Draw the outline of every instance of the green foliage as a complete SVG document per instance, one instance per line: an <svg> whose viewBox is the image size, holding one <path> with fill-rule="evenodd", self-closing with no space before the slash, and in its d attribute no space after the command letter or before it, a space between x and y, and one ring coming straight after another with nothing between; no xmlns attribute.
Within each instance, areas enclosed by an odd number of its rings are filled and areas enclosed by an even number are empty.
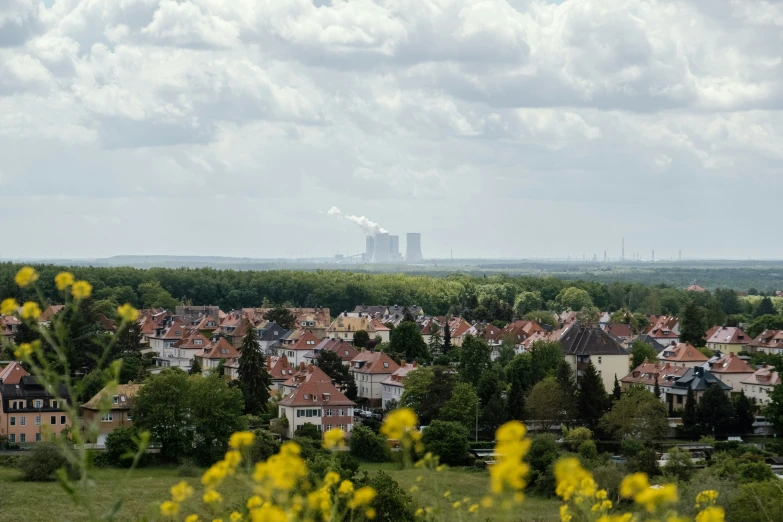
<svg viewBox="0 0 783 522"><path fill-rule="evenodd" d="M451 398L456 378L451 368L439 366L419 367L407 375L405 385L400 404L405 407L410 407L418 414L421 424L425 425L438 418L442 405Z"/></svg>
<svg viewBox="0 0 783 522"><path fill-rule="evenodd" d="M557 328L558 323L557 318L553 312L545 310L535 310L524 315L521 319L534 321L541 325L549 325L553 327L553 328Z"/></svg>
<svg viewBox="0 0 783 522"><path fill-rule="evenodd" d="M733 431L742 435L753 432L754 412L755 408L743 391L740 392L740 393L732 398L734 415L733 420Z"/></svg>
<svg viewBox="0 0 783 522"><path fill-rule="evenodd" d="M246 335L239 349L240 354L238 372L239 387L244 398L244 404L245 414L260 415L267 410L270 396L271 378L267 370L265 357L261 351L255 328L248 327Z"/></svg>
<svg viewBox="0 0 783 522"><path fill-rule="evenodd" d="M196 461L202 465L209 465L221 459L228 449L228 440L231 434L246 429L246 419L243 415L244 403L242 393L238 388L230 386L223 379L212 377L190 376L189 381L188 397L189 405L188 425L192 427L193 437L193 447L191 453Z"/></svg>
<svg viewBox="0 0 783 522"><path fill-rule="evenodd" d="M323 439L320 431L317 426L312 423L307 422L301 425L295 430L294 435L295 437L304 438L308 438L319 442Z"/></svg>
<svg viewBox="0 0 783 522"><path fill-rule="evenodd" d="M275 323L281 327L290 330L296 327L296 317L288 308L282 307L275 307L266 312L264 319Z"/></svg>
<svg viewBox="0 0 783 522"><path fill-rule="evenodd" d="M467 439L468 435L467 429L461 423L440 421L436 420L429 424L423 432L422 440L425 450L440 457L440 462L453 466L464 464L467 457L468 445Z"/></svg>
<svg viewBox="0 0 783 522"><path fill-rule="evenodd" d="M454 386L451 397L442 406L439 412L438 419L445 421L450 421L459 423L467 429L472 431L476 421L476 415L479 402L479 399L473 386L469 383L459 383Z"/></svg>
<svg viewBox="0 0 783 522"><path fill-rule="evenodd" d="M356 384L353 376L350 371L349 367L345 365L339 355L335 352L328 350L321 350L317 355L316 363L321 370L334 380L337 387L346 394L347 397L352 400L356 398ZM349 391L352 387L354 391Z"/></svg>
<svg viewBox="0 0 783 522"><path fill-rule="evenodd" d="M598 458L598 454L597 447L594 441L590 440L586 440L579 445L578 449L578 453L583 462L588 462L593 461Z"/></svg>
<svg viewBox="0 0 783 522"><path fill-rule="evenodd" d="M602 380L591 360L579 380L579 389L576 396L577 414L582 423L594 432L598 429L601 417L606 412L609 402Z"/></svg>
<svg viewBox="0 0 783 522"><path fill-rule="evenodd" d="M689 387L687 393L682 418L683 423L680 432L686 437L694 437L698 436L701 430L698 424L699 420L698 415L698 406L696 397L693 389Z"/></svg>
<svg viewBox="0 0 783 522"><path fill-rule="evenodd" d="M46 442L42 442L37 444L30 452L20 459L19 466L24 481L45 481L53 479L54 472L66 465L66 458L55 444Z"/></svg>
<svg viewBox="0 0 783 522"><path fill-rule="evenodd" d="M189 375L201 375L202 373L202 369L198 359L193 359L193 361L190 368L188 372Z"/></svg>
<svg viewBox="0 0 783 522"><path fill-rule="evenodd" d="M360 425L353 428L349 442L350 454L357 459L368 462L388 462L391 458L390 449L384 437L377 434L368 428Z"/></svg>
<svg viewBox="0 0 783 522"><path fill-rule="evenodd" d="M539 292L532 291L524 291L516 295L513 308L516 315L520 317L543 308L544 302Z"/></svg>
<svg viewBox="0 0 783 522"><path fill-rule="evenodd" d="M675 478L679 481L685 481L689 480L695 469L695 465L691 460L690 454L676 447L674 447L668 450L668 459L662 469L664 474Z"/></svg>
<svg viewBox="0 0 783 522"><path fill-rule="evenodd" d="M754 338L756 337L765 330L770 329L783 329L783 316L770 314L766 315L762 315L755 318L745 332L751 337Z"/></svg>
<svg viewBox="0 0 783 522"><path fill-rule="evenodd" d="M756 482L761 482L767 480L778 480L775 476L770 466L763 462L749 462L738 465L737 472L738 480L740 484L744 484Z"/></svg>
<svg viewBox="0 0 783 522"><path fill-rule="evenodd" d="M138 430L134 427L121 427L114 428L107 436L105 443L105 452L108 461L111 466L120 467L130 467L133 462L133 455L138 448L136 441L138 434Z"/></svg>
<svg viewBox="0 0 783 522"><path fill-rule="evenodd" d="M358 348L362 348L366 347L370 340L369 333L365 330L359 330L354 333L353 339L353 343L354 347Z"/></svg>
<svg viewBox="0 0 783 522"><path fill-rule="evenodd" d="M174 310L181 302L173 297L167 290L162 287L161 283L157 280L153 279L152 281L143 283L138 286L138 293L142 308L163 308L169 310Z"/></svg>
<svg viewBox="0 0 783 522"><path fill-rule="evenodd" d="M525 459L529 464L531 469L530 477L531 489L544 496L554 496L555 482L553 468L555 461L559 458L560 454L555 437L550 434L544 434L533 437L530 449Z"/></svg>
<svg viewBox="0 0 783 522"><path fill-rule="evenodd" d="M416 518L415 513L416 507L413 500L403 488L389 475L380 470L370 477L366 472L356 483L357 487L370 486L378 493L371 504L376 514L374 520L378 522L414 522Z"/></svg>
<svg viewBox="0 0 783 522"><path fill-rule="evenodd" d="M583 289L575 287L568 287L561 291L557 296L555 300L555 304L559 311L566 310L578 311L590 307L594 305L593 301L589 293Z"/></svg>
<svg viewBox="0 0 783 522"><path fill-rule="evenodd" d="M281 444L270 431L262 430L256 430L253 444L250 449L250 457L252 462L255 463L265 461L270 457L279 451Z"/></svg>
<svg viewBox="0 0 783 522"><path fill-rule="evenodd" d="M458 367L460 379L476 387L481 376L491 365L490 349L485 341L476 337L470 335L466 335L460 350L459 366Z"/></svg>
<svg viewBox="0 0 783 522"><path fill-rule="evenodd" d="M770 395L770 401L765 409L765 413L767 417L773 424L778 433L783 433L783 385L776 385L773 389Z"/></svg>
<svg viewBox="0 0 783 522"><path fill-rule="evenodd" d="M783 489L777 482L767 481L741 485L736 495L728 505L726 511L726 520L733 522L757 522L761 520L778 521L783 519Z"/></svg>
<svg viewBox="0 0 783 522"><path fill-rule="evenodd" d="M395 329L391 331L389 347L389 353L396 355L407 361L424 360L428 358L427 346L423 339L419 328L415 322L410 322L402 321Z"/></svg>
<svg viewBox="0 0 783 522"><path fill-rule="evenodd" d="M651 393L640 387L633 387L623 394L622 398L613 405L610 411L603 416L600 421L600 426L620 440L631 437L647 442L665 435L669 430L666 408L664 404Z"/></svg>
<svg viewBox="0 0 783 522"><path fill-rule="evenodd" d="M680 318L680 342L689 343L697 348L705 346L706 342L704 337L707 329L705 317L704 313L695 302L691 301L686 306L683 313Z"/></svg>
<svg viewBox="0 0 783 522"><path fill-rule="evenodd" d="M650 362L657 362L657 352L648 344L642 341L637 340L632 343L630 351L632 356L631 367L636 368L646 360Z"/></svg>
<svg viewBox="0 0 783 522"><path fill-rule="evenodd" d="M702 396L697 408L697 417L703 434L723 435L731 430L734 412L734 408L731 400L727 394L717 385L712 385Z"/></svg>
<svg viewBox="0 0 783 522"><path fill-rule="evenodd" d="M564 359L560 343L556 341L546 341L540 340L533 343L529 348L530 354L530 372L531 386L548 376L554 376L560 363Z"/></svg>
<svg viewBox="0 0 783 522"><path fill-rule="evenodd" d="M132 412L134 425L141 430L150 431L152 442L159 442L161 446L161 458L166 461L175 462L184 456L191 445L191 433L188 427L188 419L190 414L189 393L190 383L186 374L180 370L172 369L167 369L156 375L151 376L147 382L137 393Z"/></svg>
<svg viewBox="0 0 783 522"><path fill-rule="evenodd" d="M617 375L615 373L614 380L613 388L612 392L611 397L612 402L619 400L621 398L622 392Z"/></svg>
<svg viewBox="0 0 783 522"><path fill-rule="evenodd" d="M563 419L564 407L566 403L566 399L561 388L554 377L548 377L534 385L527 399L527 413L529 418L536 421L541 426L542 430L547 431L553 426L559 424Z"/></svg>

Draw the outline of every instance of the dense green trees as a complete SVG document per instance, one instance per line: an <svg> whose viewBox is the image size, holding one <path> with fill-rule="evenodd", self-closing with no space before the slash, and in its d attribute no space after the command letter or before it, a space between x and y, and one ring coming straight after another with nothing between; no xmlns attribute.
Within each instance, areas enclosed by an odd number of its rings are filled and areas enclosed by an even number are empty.
<svg viewBox="0 0 783 522"><path fill-rule="evenodd" d="M544 432L549 431L550 428L559 424L564 419L565 407L565 402L570 399L565 397L563 391L554 377L547 377L533 386L527 399L526 407L529 418L535 420Z"/></svg>
<svg viewBox="0 0 783 522"><path fill-rule="evenodd" d="M601 427L621 440L631 437L648 443L654 439L663 437L669 430L666 408L664 404L650 392L640 387L633 387L623 394L622 398L613 405L610 411L602 417L600 423Z"/></svg>
<svg viewBox="0 0 783 522"><path fill-rule="evenodd" d="M458 369L460 377L462 380L476 386L482 374L490 367L491 363L490 355L491 351L486 342L482 339L467 335L460 349L460 353Z"/></svg>
<svg viewBox="0 0 783 522"><path fill-rule="evenodd" d="M734 411L734 407L732 401L723 389L716 385L712 385L702 396L697 409L697 417L702 433L714 436L722 436L727 434L731 430L733 421Z"/></svg>
<svg viewBox="0 0 783 522"><path fill-rule="evenodd" d="M389 347L389 353L407 361L423 361L428 359L428 353L427 346L423 339L419 328L415 322L410 322L404 321L391 331Z"/></svg>
<svg viewBox="0 0 783 522"><path fill-rule="evenodd" d="M271 379L266 366L266 357L262 354L255 328L247 328L247 333L239 349L240 355L238 373L239 386L244 397L245 412L252 415L259 415L266 412L270 396Z"/></svg>
<svg viewBox="0 0 783 522"><path fill-rule="evenodd" d="M657 352L652 347L652 346L642 341L633 341L630 349L632 357L631 364L631 368L636 368L646 360L653 363L657 362Z"/></svg>
<svg viewBox="0 0 783 522"><path fill-rule="evenodd" d="M455 422L434 421L424 430L422 440L425 450L440 457L440 462L454 466L463 464L467 456L468 446L468 431L462 424Z"/></svg>
<svg viewBox="0 0 783 522"><path fill-rule="evenodd" d="M579 388L576 397L577 409L576 407L578 417L586 427L595 432L598 428L600 419L608 407L608 398L601 378L591 360L577 383Z"/></svg>
<svg viewBox="0 0 783 522"><path fill-rule="evenodd" d="M337 353L327 350L321 350L318 354L316 361L317 366L332 379L334 379L336 385L349 399L354 400L357 394L356 384L353 375Z"/></svg>
<svg viewBox="0 0 783 522"><path fill-rule="evenodd" d="M708 328L705 324L705 319L703 313L695 302L691 302L686 305L683 313L680 319L680 342L689 343L696 347L703 347L706 343L705 334Z"/></svg>

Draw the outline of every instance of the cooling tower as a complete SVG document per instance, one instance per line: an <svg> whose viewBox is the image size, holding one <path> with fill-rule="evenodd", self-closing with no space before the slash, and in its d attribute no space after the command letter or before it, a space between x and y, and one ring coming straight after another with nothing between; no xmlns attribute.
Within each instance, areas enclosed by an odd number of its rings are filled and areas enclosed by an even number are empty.
<svg viewBox="0 0 783 522"><path fill-rule="evenodd" d="M390 259L393 261L399 261L400 257L399 242L399 235L389 235L390 243Z"/></svg>
<svg viewBox="0 0 783 522"><path fill-rule="evenodd" d="M374 236L374 250L372 258L372 263L388 263L390 259L390 247L391 245L389 233L379 233Z"/></svg>
<svg viewBox="0 0 783 522"><path fill-rule="evenodd" d="M408 263L418 263L422 261L423 257L421 249L421 233L406 233L406 239L407 240L405 261Z"/></svg>
<svg viewBox="0 0 783 522"><path fill-rule="evenodd" d="M375 244L373 236L367 235L366 238L366 249L365 253L363 257L364 262L371 262L373 256L374 250L374 244Z"/></svg>

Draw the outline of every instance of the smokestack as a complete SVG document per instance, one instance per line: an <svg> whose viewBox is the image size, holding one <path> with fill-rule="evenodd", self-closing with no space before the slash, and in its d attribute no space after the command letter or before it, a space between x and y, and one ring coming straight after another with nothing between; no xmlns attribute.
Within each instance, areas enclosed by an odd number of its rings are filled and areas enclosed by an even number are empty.
<svg viewBox="0 0 783 522"><path fill-rule="evenodd" d="M399 245L399 235L389 235L390 243L390 258L392 261L396 261L400 260Z"/></svg>
<svg viewBox="0 0 783 522"><path fill-rule="evenodd" d="M421 249L421 233L406 233L406 252L405 261L408 263L418 263L422 261L423 257Z"/></svg>
<svg viewBox="0 0 783 522"><path fill-rule="evenodd" d="M367 234L366 239L366 249L364 259L364 261L369 263L372 259L374 251L374 246L375 244L373 236Z"/></svg>
<svg viewBox="0 0 783 522"><path fill-rule="evenodd" d="M374 238L374 251L372 259L372 263L388 263L390 259L390 238L388 233L377 233Z"/></svg>

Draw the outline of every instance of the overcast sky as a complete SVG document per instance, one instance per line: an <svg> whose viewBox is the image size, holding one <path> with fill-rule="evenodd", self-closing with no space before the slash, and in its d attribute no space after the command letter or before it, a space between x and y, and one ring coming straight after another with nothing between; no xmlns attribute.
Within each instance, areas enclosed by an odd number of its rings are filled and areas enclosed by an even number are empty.
<svg viewBox="0 0 783 522"><path fill-rule="evenodd" d="M4 224L0 257L97 257L123 254L218 255L260 257L354 253L364 248L363 233L347 220L327 217L330 207L375 221L392 233L421 232L423 256L494 257L619 256L621 236L626 238L626 254L697 257L783 258L780 229L783 186L783 2L776 0L129 0L0 0L0 221Z"/></svg>

